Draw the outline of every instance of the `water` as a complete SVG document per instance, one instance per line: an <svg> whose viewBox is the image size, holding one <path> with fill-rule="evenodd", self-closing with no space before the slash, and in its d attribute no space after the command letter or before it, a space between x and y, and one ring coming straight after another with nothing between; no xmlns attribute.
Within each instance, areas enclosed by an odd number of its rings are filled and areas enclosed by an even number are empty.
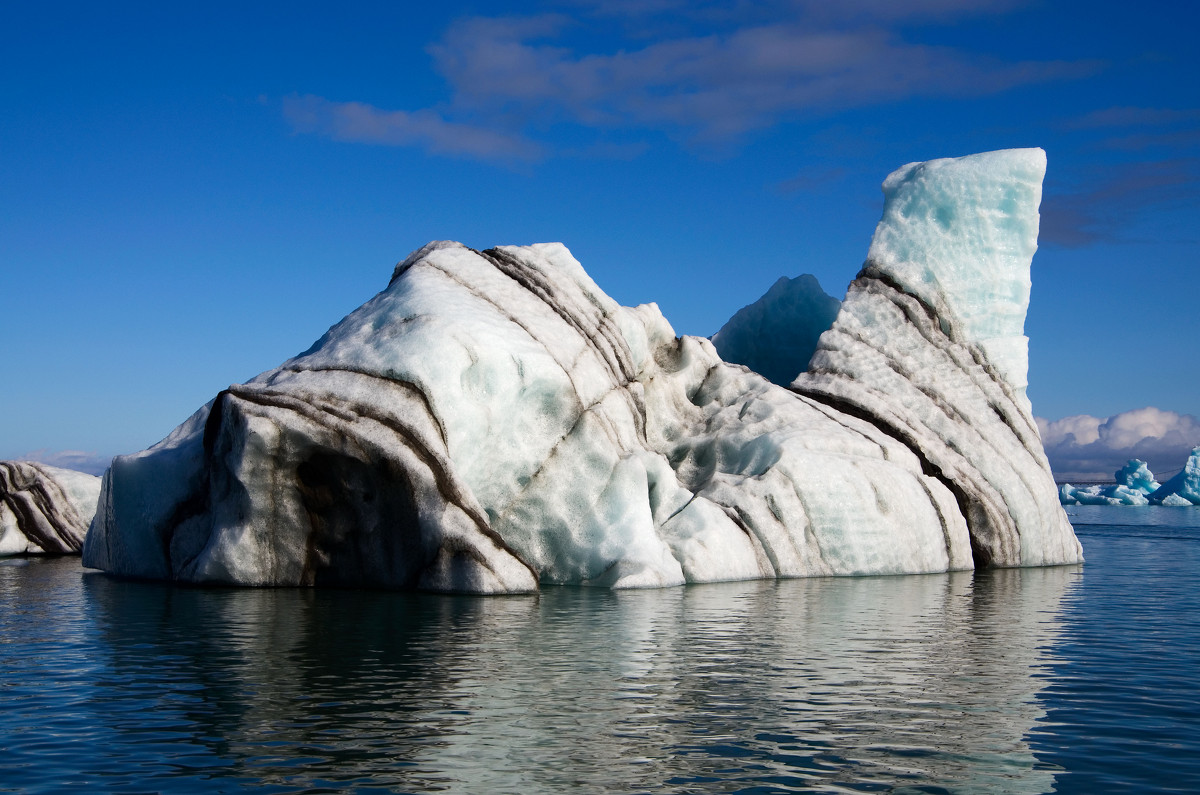
<svg viewBox="0 0 1200 795"><path fill-rule="evenodd" d="M461 792L468 793L655 792L1131 792L1200 790L1200 509L1069 508L1089 561L1083 566L942 575L725 584L631 592L555 587L535 597L482 598L343 591L189 589L122 581L81 570L76 559L0 562L0 792Z"/></svg>

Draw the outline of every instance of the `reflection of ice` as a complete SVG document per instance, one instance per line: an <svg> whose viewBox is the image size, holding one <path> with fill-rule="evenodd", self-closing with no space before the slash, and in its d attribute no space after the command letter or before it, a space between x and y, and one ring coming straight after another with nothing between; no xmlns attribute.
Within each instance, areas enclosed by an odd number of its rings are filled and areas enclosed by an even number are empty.
<svg viewBox="0 0 1200 795"><path fill-rule="evenodd" d="M622 791L725 791L754 786L841 788L928 786L960 791L1035 792L1050 790L1054 773L1038 767L1024 738L1040 716L1037 673L1060 629L1053 617L1078 567L899 577L750 582L648 591L552 588L535 597L479 598L360 592L186 590L88 577L85 591L109 659L107 685L137 680L140 689L126 697L152 699L156 717L187 745L193 770L219 764L232 775L268 785L348 787L366 783L396 789L463 792ZM125 710L108 718L130 741L112 745L113 764L137 762L139 729L117 725Z"/></svg>
<svg viewBox="0 0 1200 795"><path fill-rule="evenodd" d="M1053 772L1038 768L1024 737L1042 713L1035 696L1041 685L1034 675L1059 629L1051 617L1076 569L1052 568L898 578L866 578L721 585L667 592L621 593L582 636L569 620L542 628L524 643L502 634L485 637L479 654L492 662L487 676L456 682L455 700L466 713L448 743L427 749L426 765L456 771L456 791L520 791L523 780L537 790L555 790L580 784L626 789L675 784L682 790L712 782L717 790L772 782L786 786L855 787L875 783L945 786L957 791L1040 792L1051 789ZM578 594L549 592L542 602L570 604Z"/></svg>

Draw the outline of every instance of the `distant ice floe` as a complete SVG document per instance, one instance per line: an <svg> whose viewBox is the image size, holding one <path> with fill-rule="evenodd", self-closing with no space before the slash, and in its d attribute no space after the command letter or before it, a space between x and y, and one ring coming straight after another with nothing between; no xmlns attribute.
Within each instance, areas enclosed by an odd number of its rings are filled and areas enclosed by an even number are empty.
<svg viewBox="0 0 1200 795"><path fill-rule="evenodd" d="M430 243L398 265L387 288L337 324L305 352L249 382L224 390L152 449L115 459L105 478L97 514L84 546L84 565L135 577L248 585L339 585L495 593L530 591L547 584L647 587L725 580L820 575L891 574L1078 562L1082 551L1058 499L1026 394L1026 341L1023 331L1046 155L1034 148L906 165L884 182L885 208L864 267L803 373L787 389L721 358L708 339L676 335L654 304L623 308L603 293L561 243L474 250L453 242Z"/></svg>

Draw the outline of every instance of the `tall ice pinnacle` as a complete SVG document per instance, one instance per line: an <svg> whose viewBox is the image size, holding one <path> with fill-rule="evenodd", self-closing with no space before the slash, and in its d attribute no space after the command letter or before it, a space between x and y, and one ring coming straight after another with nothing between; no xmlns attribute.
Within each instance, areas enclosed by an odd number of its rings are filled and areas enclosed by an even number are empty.
<svg viewBox="0 0 1200 795"><path fill-rule="evenodd" d="M1079 559L1078 543L1057 503L1057 493L1027 397L1027 340L1022 332L1029 299L1031 262L1036 246L1045 152L1023 148L912 164L895 171L883 182L886 204L863 269L850 288L838 319L822 337L808 370L793 382L793 390L870 421L917 452L925 469L952 490L968 522L976 565L1029 565Z"/></svg>
<svg viewBox="0 0 1200 795"><path fill-rule="evenodd" d="M864 272L886 278L937 311L955 341L977 344L1008 383L1021 391L1027 386L1028 350L1024 327L1031 286L1030 267L1037 245L1042 184L1046 169L1046 155L1042 149L1018 149L909 164L892 173L884 182L885 207L871 244Z"/></svg>

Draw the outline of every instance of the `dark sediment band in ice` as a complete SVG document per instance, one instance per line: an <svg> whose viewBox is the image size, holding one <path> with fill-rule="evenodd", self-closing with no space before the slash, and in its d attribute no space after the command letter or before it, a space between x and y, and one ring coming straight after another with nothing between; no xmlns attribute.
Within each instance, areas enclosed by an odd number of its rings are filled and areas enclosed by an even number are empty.
<svg viewBox="0 0 1200 795"><path fill-rule="evenodd" d="M46 554L51 555L78 554L93 516L101 484L100 479L92 475L33 462L0 461L0 556L27 554Z"/></svg>

